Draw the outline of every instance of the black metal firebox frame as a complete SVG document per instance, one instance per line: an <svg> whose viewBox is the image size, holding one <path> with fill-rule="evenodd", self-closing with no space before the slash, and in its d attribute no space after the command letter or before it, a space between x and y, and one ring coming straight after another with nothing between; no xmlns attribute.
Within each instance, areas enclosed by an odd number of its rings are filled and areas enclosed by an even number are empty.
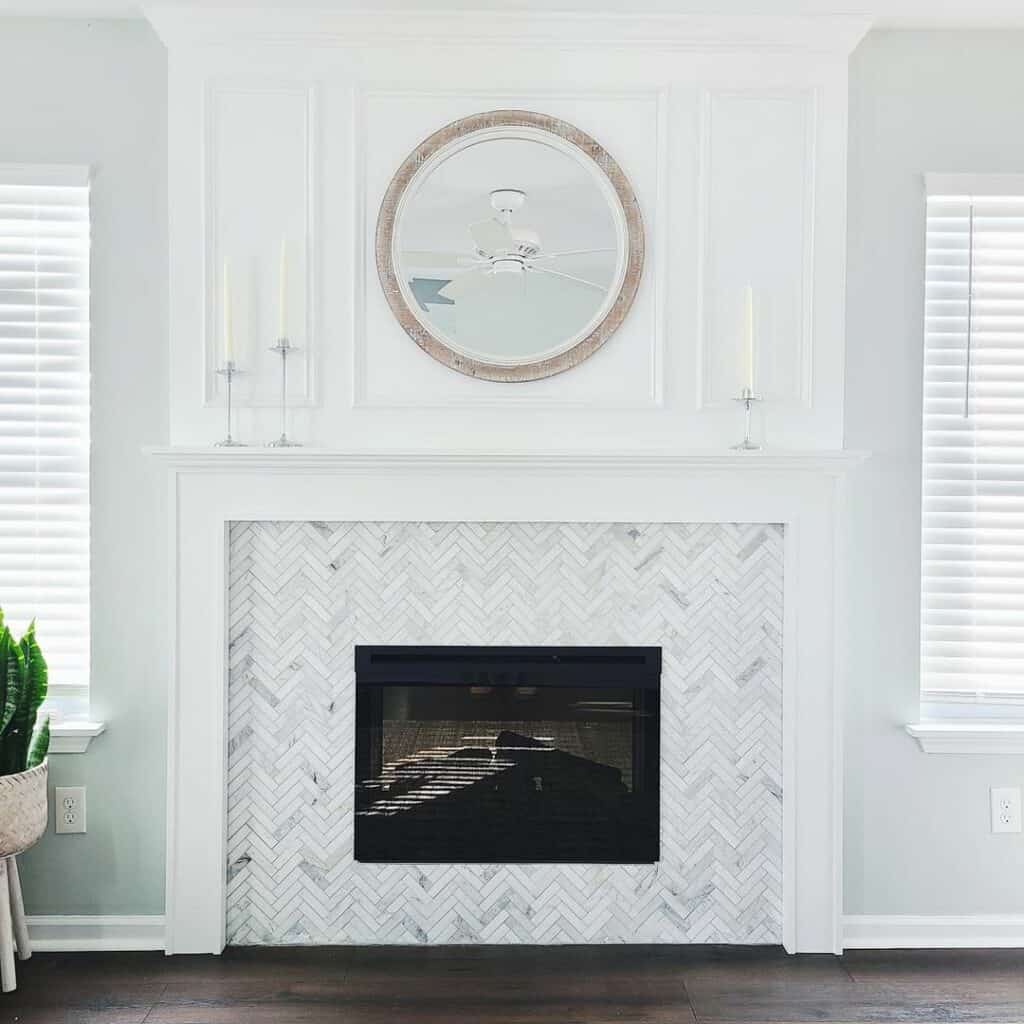
<svg viewBox="0 0 1024 1024"><path fill-rule="evenodd" d="M379 743L367 742L357 723L381 722L383 714L381 687L397 685L448 685L452 686L629 688L636 691L640 711L660 716L661 647L503 646L465 646L357 645L355 649L356 689L356 779L366 779L380 771L383 753ZM644 730L639 715L633 720L633 776L637 788L655 807L659 807L660 729ZM653 863L659 859L656 849L651 856L628 861L589 859L583 863ZM536 860L508 857L504 863L536 863ZM477 863L471 858L455 862Z"/></svg>

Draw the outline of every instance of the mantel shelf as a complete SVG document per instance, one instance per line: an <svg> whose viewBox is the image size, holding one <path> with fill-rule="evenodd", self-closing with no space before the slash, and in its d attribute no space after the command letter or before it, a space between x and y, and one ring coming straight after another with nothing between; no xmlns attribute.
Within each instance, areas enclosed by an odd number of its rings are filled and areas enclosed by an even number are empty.
<svg viewBox="0 0 1024 1024"><path fill-rule="evenodd" d="M474 470L522 472L610 472L632 474L658 472L808 472L841 476L864 461L870 453L848 450L738 452L727 450L683 451L551 451L545 452L446 450L357 450L309 447L278 449L256 447L221 449L214 447L171 446L145 448L146 452L173 469L196 472L309 472L341 473L345 472Z"/></svg>

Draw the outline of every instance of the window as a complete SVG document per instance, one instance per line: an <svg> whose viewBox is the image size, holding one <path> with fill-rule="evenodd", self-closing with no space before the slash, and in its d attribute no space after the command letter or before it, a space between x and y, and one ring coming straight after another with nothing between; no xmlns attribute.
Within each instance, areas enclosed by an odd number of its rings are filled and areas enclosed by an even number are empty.
<svg viewBox="0 0 1024 1024"><path fill-rule="evenodd" d="M1024 701L1024 176L932 175L928 176L924 377L922 552L922 695L924 700L1011 703Z"/></svg>
<svg viewBox="0 0 1024 1024"><path fill-rule="evenodd" d="M61 167L0 167L0 522L0 604L12 629L19 634L34 617L49 669L51 704L60 717L83 717L87 714L90 652L89 589L89 195L88 169Z"/></svg>

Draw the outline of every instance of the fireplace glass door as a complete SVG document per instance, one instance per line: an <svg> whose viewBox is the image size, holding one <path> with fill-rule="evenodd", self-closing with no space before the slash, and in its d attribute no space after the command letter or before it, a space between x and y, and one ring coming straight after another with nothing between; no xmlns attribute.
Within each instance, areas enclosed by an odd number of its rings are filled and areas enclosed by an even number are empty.
<svg viewBox="0 0 1024 1024"><path fill-rule="evenodd" d="M355 859L362 862L647 863L659 860L659 648L356 647L357 705L355 804Z"/></svg>

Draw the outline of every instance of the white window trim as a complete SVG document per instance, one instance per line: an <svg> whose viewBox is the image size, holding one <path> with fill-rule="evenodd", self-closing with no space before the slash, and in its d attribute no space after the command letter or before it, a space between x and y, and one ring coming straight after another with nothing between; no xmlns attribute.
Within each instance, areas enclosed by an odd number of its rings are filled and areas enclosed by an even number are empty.
<svg viewBox="0 0 1024 1024"><path fill-rule="evenodd" d="M976 754L999 755L1024 755L1024 722L1002 721L977 721L948 719L943 721L923 721L905 726L906 733L917 741L922 751L928 754Z"/></svg>
<svg viewBox="0 0 1024 1024"><path fill-rule="evenodd" d="M925 175L925 195L930 198L971 196L988 197L1010 196L1017 197L1024 195L1024 174L1009 173L1005 174L943 173L930 173Z"/></svg>
<svg viewBox="0 0 1024 1024"><path fill-rule="evenodd" d="M906 734L915 739L924 753L936 754L1024 755L1024 696L1012 694L989 694L921 691L920 721L905 725ZM992 197L1024 195L1024 174L929 173L925 175L925 194L930 197L971 195Z"/></svg>
<svg viewBox="0 0 1024 1024"><path fill-rule="evenodd" d="M65 722L51 726L49 754L81 754L87 751L93 739L103 733L106 729L106 722Z"/></svg>

